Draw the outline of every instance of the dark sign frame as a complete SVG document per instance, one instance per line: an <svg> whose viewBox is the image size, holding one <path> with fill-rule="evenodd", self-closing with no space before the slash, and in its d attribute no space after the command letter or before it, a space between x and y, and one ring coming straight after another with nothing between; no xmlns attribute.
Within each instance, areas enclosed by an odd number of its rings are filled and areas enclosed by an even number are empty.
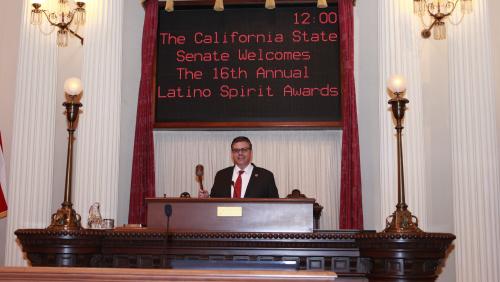
<svg viewBox="0 0 500 282"><path fill-rule="evenodd" d="M258 129L273 128L283 129L316 128L341 128L343 125L342 100L342 92L340 84L343 73L341 61L341 54L342 50L339 46L339 60L340 70L339 68L340 78L338 88L340 93L338 101L338 105L340 112L340 117L334 120L322 121L257 121L255 120L241 121L167 121L157 120L157 75L156 70L158 61L155 57L154 87L152 92L153 106L152 112L154 121L154 127L162 129L221 129L254 128ZM199 1L175 1L175 8L182 9L212 9L214 3L205 0ZM225 0L224 3L226 8L236 7L239 8L244 6L255 7L263 7L265 0L246 0L242 1L234 0ZM277 10L280 5L308 6L315 5L317 1L311 1L307 0L298 2L294 1L284 1L276 0ZM166 3L161 1L159 9L164 9ZM329 1L329 4L337 5L337 0ZM156 56L158 56L158 50L156 50Z"/></svg>

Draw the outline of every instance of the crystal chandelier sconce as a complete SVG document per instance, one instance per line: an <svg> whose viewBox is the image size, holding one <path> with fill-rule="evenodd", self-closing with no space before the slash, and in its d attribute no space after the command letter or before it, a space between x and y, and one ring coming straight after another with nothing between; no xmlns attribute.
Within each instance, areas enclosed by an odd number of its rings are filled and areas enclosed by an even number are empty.
<svg viewBox="0 0 500 282"><path fill-rule="evenodd" d="M458 25L463 19L465 14L470 14L472 11L472 0L413 0L414 6L414 13L420 17L424 28L421 33L423 38L429 38L433 32L433 39L440 40L446 39L446 27L445 20L454 25ZM452 20L457 17L452 15L458 11L459 9L461 14L458 20ZM426 23L426 19L430 19L429 25Z"/></svg>
<svg viewBox="0 0 500 282"><path fill-rule="evenodd" d="M84 38L77 33L77 29L85 24L86 17L85 4L84 2L76 2L76 7L72 9L69 8L68 0L58 0L58 7L57 11L49 11L42 8L42 0L34 0L32 3L33 8L31 12L31 24L40 27L44 17L45 17L50 25L54 28L58 27L57 34L57 45L60 47L64 47L68 46L69 34L78 38L83 46ZM74 26L76 31L70 28Z"/></svg>

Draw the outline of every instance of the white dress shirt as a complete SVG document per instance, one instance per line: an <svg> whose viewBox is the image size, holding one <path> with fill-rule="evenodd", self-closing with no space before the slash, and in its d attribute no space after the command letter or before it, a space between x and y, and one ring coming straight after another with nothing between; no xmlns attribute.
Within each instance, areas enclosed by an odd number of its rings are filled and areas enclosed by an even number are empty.
<svg viewBox="0 0 500 282"><path fill-rule="evenodd" d="M242 170L246 171L241 175L242 179L241 196L241 198L244 198L253 170L254 166L250 164ZM231 196L235 195L234 194L234 184L235 184L239 174L240 169L239 167L235 165L233 171L232 179L231 192Z"/></svg>

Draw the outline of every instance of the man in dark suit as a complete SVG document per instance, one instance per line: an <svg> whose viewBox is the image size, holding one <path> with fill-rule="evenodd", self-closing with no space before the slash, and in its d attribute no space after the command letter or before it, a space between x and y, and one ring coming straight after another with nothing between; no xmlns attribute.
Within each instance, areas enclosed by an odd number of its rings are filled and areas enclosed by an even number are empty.
<svg viewBox="0 0 500 282"><path fill-rule="evenodd" d="M235 165L224 169L217 172L211 192L210 197L215 198L279 198L278 192L272 172L256 166L251 162L252 158L252 145L250 141L247 137L240 136L235 138L231 144L231 153L234 164Z"/></svg>

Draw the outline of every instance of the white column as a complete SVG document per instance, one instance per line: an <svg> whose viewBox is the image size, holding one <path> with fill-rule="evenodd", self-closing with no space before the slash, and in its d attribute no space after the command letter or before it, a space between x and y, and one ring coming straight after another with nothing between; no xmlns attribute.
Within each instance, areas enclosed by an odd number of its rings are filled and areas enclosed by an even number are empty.
<svg viewBox="0 0 500 282"><path fill-rule="evenodd" d="M8 198L9 212L7 230L7 241L5 255L5 263L9 266L26 266L21 247L16 243L15 230L21 228L44 228L50 224L52 193L56 103L57 48L55 36L47 36L41 33L38 28L30 25L30 16L31 8L30 1L24 1L20 32L20 47L18 63L14 111L14 116L10 173L10 184Z"/></svg>
<svg viewBox="0 0 500 282"><path fill-rule="evenodd" d="M107 1L90 1L86 4L87 18L85 29L84 55L82 70L82 80L84 88L82 100L82 113L79 118L79 124L75 144L74 197L73 201L75 209L82 217L82 225L86 226L89 206L95 202L101 203L101 213L104 218L116 218L117 214L120 130L122 34L123 0L109 0Z"/></svg>
<svg viewBox="0 0 500 282"><path fill-rule="evenodd" d="M455 242L457 282L480 281L489 282L500 281L499 259L500 247L500 199L499 166L497 140L497 128L495 122L495 94L492 77L492 54L489 25L488 0L474 0L474 9L472 14L465 16L463 22L456 27L449 25L449 39L450 101L452 145L452 174L454 209L454 227L457 238Z"/></svg>
<svg viewBox="0 0 500 282"><path fill-rule="evenodd" d="M385 218L393 212L397 203L397 170L396 161L397 151L394 125L388 102L387 79L393 74L401 74L406 77L408 86L406 96L410 101L404 120L403 141L406 202L409 206L409 210L420 219L420 227L424 229L427 221L427 208L425 202L426 192L425 181L423 137L422 94L420 68L420 46L418 17L413 16L413 1L379 0L379 36L380 48L379 52L380 80L379 97L380 123L380 179L381 195L380 199L381 209L379 230L384 228Z"/></svg>

